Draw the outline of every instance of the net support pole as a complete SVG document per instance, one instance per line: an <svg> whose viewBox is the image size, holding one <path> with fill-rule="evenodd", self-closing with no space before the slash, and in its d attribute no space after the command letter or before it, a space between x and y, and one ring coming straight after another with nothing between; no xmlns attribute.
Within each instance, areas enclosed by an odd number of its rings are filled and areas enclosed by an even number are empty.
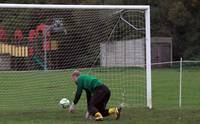
<svg viewBox="0 0 200 124"><path fill-rule="evenodd" d="M179 82L179 108L183 107L182 106L182 65L183 61L181 57L180 60L180 69Z"/></svg>
<svg viewBox="0 0 200 124"><path fill-rule="evenodd" d="M146 91L147 99L146 98L147 102L147 106L150 110L152 107L152 86L151 82L152 84L151 77L151 36L150 21L150 6L148 6L148 7L145 11L145 25L146 29L145 31L146 37L145 42L146 40L146 89L147 87Z"/></svg>

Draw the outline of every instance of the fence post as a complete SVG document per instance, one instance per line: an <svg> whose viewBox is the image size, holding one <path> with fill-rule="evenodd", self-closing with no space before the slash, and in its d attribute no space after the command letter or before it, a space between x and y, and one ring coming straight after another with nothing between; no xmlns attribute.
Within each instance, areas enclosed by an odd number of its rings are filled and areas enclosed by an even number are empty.
<svg viewBox="0 0 200 124"><path fill-rule="evenodd" d="M179 82L179 108L183 107L182 106L182 65L183 61L181 56L180 61L180 69Z"/></svg>

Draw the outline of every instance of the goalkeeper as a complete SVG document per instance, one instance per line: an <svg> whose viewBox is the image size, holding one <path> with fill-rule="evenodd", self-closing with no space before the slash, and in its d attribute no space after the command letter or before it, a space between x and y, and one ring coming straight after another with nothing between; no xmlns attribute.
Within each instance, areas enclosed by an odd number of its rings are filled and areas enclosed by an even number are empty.
<svg viewBox="0 0 200 124"><path fill-rule="evenodd" d="M81 96L82 92L82 90L84 90L86 91L87 103L87 110L86 117L87 119L90 115L94 116L96 121L102 121L103 119L103 117L105 117L109 115L114 115L115 117L115 119L119 119L120 115L121 108L114 107L112 108L106 109L106 104L108 103L111 93L107 86L106 86L99 80L92 76L88 75L83 75L77 70L75 70L72 74L71 78L75 83L77 85L77 89L75 97L73 102L70 106L69 108L69 112L74 112L75 108L75 106L78 102Z"/></svg>

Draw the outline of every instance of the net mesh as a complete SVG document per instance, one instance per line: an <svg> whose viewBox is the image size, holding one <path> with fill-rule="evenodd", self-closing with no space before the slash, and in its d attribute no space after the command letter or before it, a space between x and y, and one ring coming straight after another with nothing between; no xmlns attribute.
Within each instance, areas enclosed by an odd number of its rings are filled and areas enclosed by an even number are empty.
<svg viewBox="0 0 200 124"><path fill-rule="evenodd" d="M146 74L145 63L146 59L145 50L145 14L143 10L101 9L20 9L18 8L8 9L0 8L0 57L0 97L1 101L0 105L0 109L5 111L12 110L37 110L58 109L58 103L61 98L65 97L72 100L76 89L70 78L72 71L79 68L82 73L94 75L110 88L112 93L111 99L109 105L116 105L123 103L128 107L144 107L146 104ZM82 95L78 109L86 105L84 95Z"/></svg>

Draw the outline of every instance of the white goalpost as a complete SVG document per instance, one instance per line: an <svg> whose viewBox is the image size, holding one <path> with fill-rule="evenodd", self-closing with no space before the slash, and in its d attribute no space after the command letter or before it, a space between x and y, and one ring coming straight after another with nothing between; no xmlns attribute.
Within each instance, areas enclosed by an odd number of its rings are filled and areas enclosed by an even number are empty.
<svg viewBox="0 0 200 124"><path fill-rule="evenodd" d="M145 107L152 108L152 95L151 72L151 43L150 20L150 6L144 5L131 5L127 6L123 5L57 5L50 4L48 5L39 4L0 4L0 76L0 92L1 90L0 98L3 102L0 103L0 109L5 110L16 110L21 107L22 110L30 110L35 108L39 110L47 108L56 109L56 104L61 97L73 98L73 91L74 87L71 82L70 77L71 72L75 69L81 69L81 73L91 74L97 77L111 89L112 93L110 104L118 104L122 103L129 107ZM28 101L28 104L23 104L24 101ZM11 106L10 102L15 105ZM85 101L82 99L81 103Z"/></svg>

